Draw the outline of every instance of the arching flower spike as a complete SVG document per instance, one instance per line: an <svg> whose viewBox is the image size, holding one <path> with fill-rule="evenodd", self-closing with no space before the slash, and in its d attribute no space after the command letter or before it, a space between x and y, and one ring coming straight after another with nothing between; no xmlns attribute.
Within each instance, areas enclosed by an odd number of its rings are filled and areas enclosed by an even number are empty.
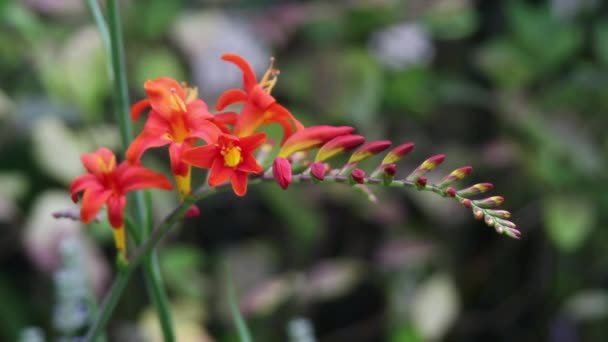
<svg viewBox="0 0 608 342"><path fill-rule="evenodd" d="M152 171L144 167L123 162L118 167L113 152L106 148L100 148L96 152L82 155L81 160L88 173L80 176L73 180L70 186L70 191L74 202L78 201L77 193L84 191L80 215L81 220L85 223L90 223L105 204L107 208L108 219L113 229L115 244L121 256L126 258L126 242L123 217L126 204L126 193L145 188L158 188L168 190L172 189L172 184L164 175Z"/></svg>
<svg viewBox="0 0 608 342"><path fill-rule="evenodd" d="M221 111L228 106L237 103L245 103L240 114L235 118L234 125L234 135L241 137L251 135L261 126L276 123L282 126L284 131L283 142L296 131L302 129L303 125L284 107L278 103L274 97L270 94L277 81L278 70L273 67L273 59L270 66L259 83L258 83L252 68L247 61L240 56L235 54L224 54L222 57L223 60L233 63L240 68L243 74L243 78L244 90L238 89L230 89L220 96L216 104L216 110Z"/></svg>

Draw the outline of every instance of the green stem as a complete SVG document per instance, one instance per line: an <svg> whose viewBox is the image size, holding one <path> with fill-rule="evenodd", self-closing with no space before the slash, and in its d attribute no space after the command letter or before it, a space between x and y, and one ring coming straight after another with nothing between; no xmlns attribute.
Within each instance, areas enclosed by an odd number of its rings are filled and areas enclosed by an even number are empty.
<svg viewBox="0 0 608 342"><path fill-rule="evenodd" d="M98 2L89 0L87 3L100 30L102 37L106 43L108 31L111 55L111 64L114 84L115 118L119 126L122 144L125 149L133 139L132 124L130 118L128 89L125 62L125 56L119 8L116 0L107 0L108 24L106 28ZM144 273L147 289L152 302L157 311L161 328L165 341L171 342L175 340L168 297L164 288L158 264L157 254L153 251L145 258ZM148 218L149 208L146 204L143 192L140 191L131 196L135 215L135 221L144 240L147 236L151 226L151 222ZM114 290L119 293L110 292L110 298L114 295L119 298L125 285ZM113 311L116 303L108 302L109 313ZM125 283L133 272L125 272ZM138 241L136 234L131 235Z"/></svg>

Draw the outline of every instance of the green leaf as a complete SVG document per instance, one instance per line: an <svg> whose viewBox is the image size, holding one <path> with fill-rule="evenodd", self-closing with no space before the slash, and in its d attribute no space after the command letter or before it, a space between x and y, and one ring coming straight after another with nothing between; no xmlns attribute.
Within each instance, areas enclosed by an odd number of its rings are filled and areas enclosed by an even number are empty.
<svg viewBox="0 0 608 342"><path fill-rule="evenodd" d="M595 25L593 35L594 33L594 49L598 59L604 64L608 66L608 22L602 21Z"/></svg>
<svg viewBox="0 0 608 342"><path fill-rule="evenodd" d="M529 55L510 40L504 39L496 39L481 48L477 57L477 63L481 70L500 87L510 89L516 89L528 85L535 77L533 58Z"/></svg>
<svg viewBox="0 0 608 342"><path fill-rule="evenodd" d="M595 223L596 213L595 207L592 201L587 198L572 194L570 195L563 195L546 198L544 204L545 231L555 246L565 253L573 252L580 248L586 239L591 233Z"/></svg>
<svg viewBox="0 0 608 342"><path fill-rule="evenodd" d="M238 300L236 292L231 274L228 264L226 264L226 280L227 288L226 288L229 305L232 318L235 323L238 333L239 337L239 341L244 342L252 342L251 334L241 313L239 307Z"/></svg>
<svg viewBox="0 0 608 342"><path fill-rule="evenodd" d="M164 249L160 258L160 264L164 280L171 289L179 294L193 298L202 298L204 294L204 290L202 276L199 271L203 265L203 256L200 250L194 247L183 245L176 245ZM188 282L183 280L188 278Z"/></svg>
<svg viewBox="0 0 608 342"><path fill-rule="evenodd" d="M431 70L424 66L412 66L400 72L390 75L386 83L386 89L384 92L384 101L389 108L400 113L416 114L420 117L426 116L432 109L436 101L436 84Z"/></svg>
<svg viewBox="0 0 608 342"><path fill-rule="evenodd" d="M470 6L467 1L463 5L449 6L445 6L439 5L432 9L424 16L423 21L425 25L435 38L448 40L459 39L466 38L477 30L479 22L479 18L475 9ZM450 3L445 1L443 3Z"/></svg>
<svg viewBox="0 0 608 342"><path fill-rule="evenodd" d="M135 74L133 78L134 82L133 87L140 90L146 80L152 79L163 76L167 76L178 80L185 80L186 74L182 67L180 62L175 54L165 49L147 49L145 54L140 56L135 67Z"/></svg>

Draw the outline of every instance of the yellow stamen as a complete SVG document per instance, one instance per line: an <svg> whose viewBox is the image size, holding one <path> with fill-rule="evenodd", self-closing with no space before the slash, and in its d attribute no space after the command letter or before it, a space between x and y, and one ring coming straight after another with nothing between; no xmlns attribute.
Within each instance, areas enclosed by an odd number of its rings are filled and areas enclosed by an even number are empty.
<svg viewBox="0 0 608 342"><path fill-rule="evenodd" d="M237 146L231 146L226 150L222 150L222 154L224 157L225 165L229 167L235 167L239 165L242 159L241 154L241 148Z"/></svg>
<svg viewBox="0 0 608 342"><path fill-rule="evenodd" d="M108 163L101 157L97 155L97 163L100 170L104 174L112 172L115 169L116 165L116 158L113 156Z"/></svg>
<svg viewBox="0 0 608 342"><path fill-rule="evenodd" d="M171 91L170 100L172 109L178 111L186 112L187 110L186 105L182 99L178 96L177 97L175 88L172 88Z"/></svg>
<svg viewBox="0 0 608 342"><path fill-rule="evenodd" d="M127 255L126 254L126 241L125 228L123 224L122 226L121 226L117 228L113 227L112 229L116 248L121 256L126 260Z"/></svg>
<svg viewBox="0 0 608 342"><path fill-rule="evenodd" d="M274 68L275 58L271 57L270 65L260 82L260 84L265 91L270 94L275 85L276 85L280 72L278 69Z"/></svg>

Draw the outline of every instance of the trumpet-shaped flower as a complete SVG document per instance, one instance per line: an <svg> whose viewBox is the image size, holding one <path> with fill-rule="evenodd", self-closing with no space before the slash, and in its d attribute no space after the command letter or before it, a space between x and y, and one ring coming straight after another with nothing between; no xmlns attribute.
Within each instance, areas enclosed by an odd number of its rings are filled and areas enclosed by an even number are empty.
<svg viewBox="0 0 608 342"><path fill-rule="evenodd" d="M69 188L74 202L78 201L77 193L84 192L80 214L81 220L85 223L91 222L104 205L106 205L108 218L113 230L116 247L122 256L126 258L126 244L123 215L126 204L126 193L140 189L149 188L172 189L172 184L164 175L157 173L138 165L134 165L124 162L117 165L115 155L107 148L100 148L96 152L82 155L80 159L88 172L74 179Z"/></svg>
<svg viewBox="0 0 608 342"><path fill-rule="evenodd" d="M196 167L210 169L208 184L211 186L216 186L228 180L231 181L234 192L239 196L243 196L246 194L248 181L248 174L252 173L257 174L262 172L263 168L259 165L252 153L266 141L266 133L257 133L252 135L244 137L239 137L227 134L221 134L216 143L204 146L196 147L183 151L182 160Z"/></svg>
<svg viewBox="0 0 608 342"><path fill-rule="evenodd" d="M245 103L240 114L233 120L234 128L234 134L239 137L248 136L252 134L261 126L276 123L280 124L284 131L283 142L296 131L302 129L303 125L284 107L278 103L274 97L270 94L277 81L278 70L274 69L272 63L259 83L251 67L246 60L240 56L233 54L224 54L222 57L223 60L233 63L240 68L243 74L243 78L244 90L238 89L229 89L219 98L216 104L216 110L220 111L230 105L237 103Z"/></svg>
<svg viewBox="0 0 608 342"><path fill-rule="evenodd" d="M144 85L148 98L137 103L132 107L131 116L133 120L137 120L144 109L151 108L143 130L130 145L126 153L127 159L132 163L137 163L145 151L150 148L168 145L172 172L175 176L180 198L191 193L190 177L190 166L182 161L182 155L183 151L193 146L197 139L201 139L208 143L215 142L221 131L214 122L215 117L209 113L207 105L201 100L197 98L197 91L193 88L183 87L176 81L169 78L163 77L153 80L146 81Z"/></svg>

